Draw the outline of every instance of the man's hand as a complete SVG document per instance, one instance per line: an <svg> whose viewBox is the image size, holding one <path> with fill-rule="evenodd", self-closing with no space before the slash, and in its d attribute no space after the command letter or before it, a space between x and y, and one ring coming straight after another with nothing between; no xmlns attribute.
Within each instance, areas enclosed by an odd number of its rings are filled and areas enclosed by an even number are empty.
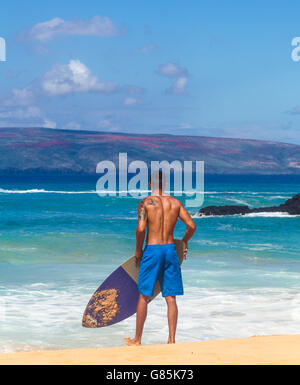
<svg viewBox="0 0 300 385"><path fill-rule="evenodd" d="M137 266L140 262L142 258L143 252L143 250L138 250L138 251L136 250L134 255L135 259L135 262Z"/></svg>
<svg viewBox="0 0 300 385"><path fill-rule="evenodd" d="M188 243L184 240L182 240L184 244L183 251L184 260L186 260L188 249Z"/></svg>

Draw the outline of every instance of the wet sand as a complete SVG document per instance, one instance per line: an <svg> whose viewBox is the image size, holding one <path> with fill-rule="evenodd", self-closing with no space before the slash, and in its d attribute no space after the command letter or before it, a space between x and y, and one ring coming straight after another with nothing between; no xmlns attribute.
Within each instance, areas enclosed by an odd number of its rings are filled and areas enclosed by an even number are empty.
<svg viewBox="0 0 300 385"><path fill-rule="evenodd" d="M276 335L272 336L257 336L240 339L236 339L175 344L176 345L162 345L122 347L91 349L82 349L17 353L0 354L0 365L7 364L21 364L25 365L36 364L65 364L69 365L102 364L131 364L135 365L146 364L158 365L159 364L183 364L190 365L215 364L300 364L300 335Z"/></svg>

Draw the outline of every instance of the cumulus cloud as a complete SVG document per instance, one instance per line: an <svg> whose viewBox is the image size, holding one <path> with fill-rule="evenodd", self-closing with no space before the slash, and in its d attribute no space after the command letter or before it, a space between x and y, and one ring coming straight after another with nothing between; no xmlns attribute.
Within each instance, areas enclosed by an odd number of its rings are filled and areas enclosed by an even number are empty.
<svg viewBox="0 0 300 385"><path fill-rule="evenodd" d="M10 92L0 95L0 126L32 126L56 128L56 122L49 118L47 113L49 100L63 95L67 95L73 93L82 93L93 92L110 93L116 90L123 91L116 83L100 81L98 77L94 76L86 66L78 60L71 60L68 64L64 65L60 64L55 65L39 79L24 88L13 88ZM79 124L70 119L70 124L64 120L65 128L80 129ZM137 87L129 86L123 90L131 94L137 94L142 91ZM116 125L109 122L104 121L100 124L105 128L112 130L116 128ZM131 101L132 106L134 101Z"/></svg>
<svg viewBox="0 0 300 385"><path fill-rule="evenodd" d="M16 88L12 89L10 93L4 98L1 104L0 113L0 119L19 119L38 118L42 116L40 109L36 106L34 104L35 95L34 90L30 87L23 88Z"/></svg>
<svg viewBox="0 0 300 385"><path fill-rule="evenodd" d="M101 82L97 77L92 75L90 69L78 60L72 60L66 65L56 64L50 71L45 74L42 80L42 88L46 94L53 96L64 95L77 92L79 93L98 92L110 93L116 90L118 86L116 83L110 82Z"/></svg>
<svg viewBox="0 0 300 385"><path fill-rule="evenodd" d="M187 73L186 69L182 68L171 62L169 62L165 64L160 66L158 69L158 74L172 78L177 77L184 75L187 75Z"/></svg>
<svg viewBox="0 0 300 385"><path fill-rule="evenodd" d="M186 88L188 80L188 72L186 69L179 66L174 63L170 62L160 66L157 71L158 74L169 78L176 78L176 79L172 86L167 89L166 92L172 94L185 94L186 92Z"/></svg>
<svg viewBox="0 0 300 385"><path fill-rule="evenodd" d="M53 121L50 120L46 118L43 123L42 126L46 128L50 128L54 129L57 128L57 124Z"/></svg>
<svg viewBox="0 0 300 385"><path fill-rule="evenodd" d="M188 78L186 77L179 77L174 83L167 91L168 92L174 94L182 94L186 93L186 89Z"/></svg>
<svg viewBox="0 0 300 385"><path fill-rule="evenodd" d="M16 88L12 89L10 93L1 98L0 115L0 124L3 126L27 126L35 126L52 128L56 128L56 123L50 120L46 117L42 111L36 104L36 90L32 87L28 86L23 88Z"/></svg>
<svg viewBox="0 0 300 385"><path fill-rule="evenodd" d="M139 99L131 97L126 97L123 102L124 105L128 107L134 107L132 106L142 105L143 103L143 101Z"/></svg>
<svg viewBox="0 0 300 385"><path fill-rule="evenodd" d="M68 21L66 21L61 18L57 17L45 22L41 22L35 25L30 30L22 32L21 37L27 39L34 39L43 42L51 39L57 36L79 35L84 36L115 36L121 33L119 29L109 17L102 17L97 15L88 20L80 19L75 19Z"/></svg>
<svg viewBox="0 0 300 385"><path fill-rule="evenodd" d="M39 108L35 106L27 106L25 107L19 107L7 109L0 112L0 119L5 119L9 118L18 119L24 119L41 117L41 112Z"/></svg>
<svg viewBox="0 0 300 385"><path fill-rule="evenodd" d="M36 106L18 106L0 110L0 126L7 126L11 127L16 126L34 126L52 128L56 128L56 123L44 116L43 112Z"/></svg>
<svg viewBox="0 0 300 385"><path fill-rule="evenodd" d="M35 95L34 90L30 87L27 87L23 88L15 88L11 90L11 96L4 100L3 104L6 106L25 106L30 105L33 103Z"/></svg>

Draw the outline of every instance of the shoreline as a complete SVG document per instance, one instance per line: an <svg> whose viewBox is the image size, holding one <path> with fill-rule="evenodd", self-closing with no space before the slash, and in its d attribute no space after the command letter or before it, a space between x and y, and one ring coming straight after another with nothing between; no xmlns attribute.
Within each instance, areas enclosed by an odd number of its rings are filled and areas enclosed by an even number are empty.
<svg viewBox="0 0 300 385"><path fill-rule="evenodd" d="M232 364L243 365L267 364L276 365L300 364L300 334L298 335L285 335L255 336L244 338L221 340L215 340L185 343L180 343L172 345L157 345L133 346L129 347L125 346L120 347L89 349L57 350L30 352L4 353L0 353L0 365L112 365L136 365L219 365L228 365Z"/></svg>

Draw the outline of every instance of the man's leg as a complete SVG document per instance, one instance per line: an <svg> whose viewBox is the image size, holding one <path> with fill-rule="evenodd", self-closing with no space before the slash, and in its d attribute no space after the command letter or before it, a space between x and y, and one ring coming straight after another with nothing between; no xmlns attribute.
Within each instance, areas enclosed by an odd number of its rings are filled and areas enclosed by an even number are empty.
<svg viewBox="0 0 300 385"><path fill-rule="evenodd" d="M178 310L175 296L168 296L166 297L165 297L168 307L168 315L169 333L168 344L176 343L175 342L175 336L177 324L178 314Z"/></svg>
<svg viewBox="0 0 300 385"><path fill-rule="evenodd" d="M147 316L147 306L150 299L150 297L145 296L141 294L140 294L137 307L136 326L136 333L135 338L131 339L132 338L125 338L124 340L127 345L140 345L141 343L142 336L144 324Z"/></svg>

